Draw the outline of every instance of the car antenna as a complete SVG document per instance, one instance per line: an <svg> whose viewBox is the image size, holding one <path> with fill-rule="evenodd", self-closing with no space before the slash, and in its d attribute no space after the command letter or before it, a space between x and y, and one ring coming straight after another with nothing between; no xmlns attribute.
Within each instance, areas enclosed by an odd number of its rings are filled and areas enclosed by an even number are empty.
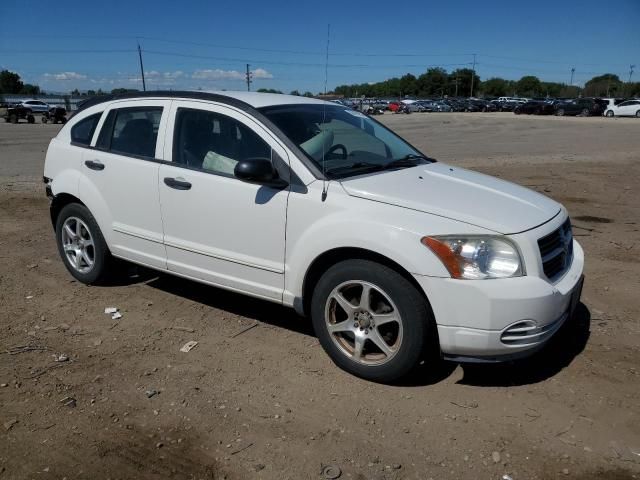
<svg viewBox="0 0 640 480"><path fill-rule="evenodd" d="M321 199L323 203L327 197L326 171L325 158L325 144L323 140L322 146L323 150L322 161L322 165L323 183ZM325 67L324 94L326 95L327 91L328 73L329 50L330 30L330 23L327 26L327 35L326 50ZM324 125L326 118L326 99L324 99L323 108L322 121L322 125Z"/></svg>

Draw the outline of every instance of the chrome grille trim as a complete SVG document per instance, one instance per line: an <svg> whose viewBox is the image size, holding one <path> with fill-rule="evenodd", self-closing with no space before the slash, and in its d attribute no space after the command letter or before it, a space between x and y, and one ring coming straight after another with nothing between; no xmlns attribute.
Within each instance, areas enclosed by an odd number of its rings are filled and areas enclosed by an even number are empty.
<svg viewBox="0 0 640 480"><path fill-rule="evenodd" d="M516 323L506 328L502 333L500 339L503 344L511 346L532 346L545 341L557 331L567 318L569 312L566 312L556 320L543 326L538 326L533 320L524 320Z"/></svg>

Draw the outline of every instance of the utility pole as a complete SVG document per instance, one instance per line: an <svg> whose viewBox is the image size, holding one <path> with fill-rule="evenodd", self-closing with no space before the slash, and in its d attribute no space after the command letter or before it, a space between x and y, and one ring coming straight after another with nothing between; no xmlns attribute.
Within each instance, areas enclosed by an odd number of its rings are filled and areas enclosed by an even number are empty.
<svg viewBox="0 0 640 480"><path fill-rule="evenodd" d="M573 82L575 70L575 67L572 67L571 70L570 82L570 86L573 86Z"/></svg>
<svg viewBox="0 0 640 480"><path fill-rule="evenodd" d="M474 52L473 56L473 60L472 75L471 82L470 97L473 97L474 82L475 76L476 55Z"/></svg>
<svg viewBox="0 0 640 480"><path fill-rule="evenodd" d="M633 73L635 66L636 65L630 65L630 67L628 83L631 83L631 81Z"/></svg>
<svg viewBox="0 0 640 480"><path fill-rule="evenodd" d="M144 72L142 56L140 44L138 43L139 62L140 64L141 74L143 87L143 91L146 91L146 87L145 76Z"/></svg>
<svg viewBox="0 0 640 480"><path fill-rule="evenodd" d="M250 91L250 85L252 82L252 74L250 71L250 64L246 64L246 75L247 91Z"/></svg>
<svg viewBox="0 0 640 480"><path fill-rule="evenodd" d="M458 95L458 71L456 70L455 88L455 96L457 99Z"/></svg>

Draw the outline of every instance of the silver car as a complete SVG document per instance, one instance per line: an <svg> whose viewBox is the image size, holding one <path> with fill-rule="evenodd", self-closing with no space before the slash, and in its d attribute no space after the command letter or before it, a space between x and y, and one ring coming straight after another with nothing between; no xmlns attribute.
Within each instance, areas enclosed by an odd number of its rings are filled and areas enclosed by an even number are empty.
<svg viewBox="0 0 640 480"><path fill-rule="evenodd" d="M21 106L30 110L34 113L43 113L49 111L50 107L47 103L37 100L27 100L20 103Z"/></svg>

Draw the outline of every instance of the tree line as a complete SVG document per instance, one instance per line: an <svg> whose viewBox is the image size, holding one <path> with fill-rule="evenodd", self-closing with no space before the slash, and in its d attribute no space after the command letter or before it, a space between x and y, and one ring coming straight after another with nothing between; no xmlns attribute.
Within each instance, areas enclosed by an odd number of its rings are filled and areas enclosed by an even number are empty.
<svg viewBox="0 0 640 480"><path fill-rule="evenodd" d="M448 72L442 68L431 68L417 77L410 73L375 83L367 83L337 86L331 93L349 98L365 96L370 97L405 97L440 98L446 96L470 96L473 88L473 95L490 97L509 96L538 97L577 97L581 95L587 97L625 97L640 96L640 82L623 82L617 75L609 73L594 77L585 83L583 88L562 83L541 81L538 77L530 75L523 76L518 80L509 80L497 77L493 77L483 81L472 69L464 68ZM0 93L11 94L37 95L42 93L39 86L21 82L19 74L3 69L0 73ZM85 95L89 96L126 93L139 91L135 89L116 88L108 92L97 89L84 92L74 89L70 95ZM298 90L293 90L289 94L309 97L314 96L309 90L301 94ZM280 90L260 88L257 92L276 93L284 93Z"/></svg>
<svg viewBox="0 0 640 480"><path fill-rule="evenodd" d="M363 96L370 97L415 97L430 98L450 96L469 97L473 87L473 96L499 97L504 96L543 97L567 97L571 98L580 96L589 97L628 97L640 95L640 82L624 83L617 75L609 73L594 77L585 83L583 88L556 82L546 82L533 75L526 75L517 80L509 80L498 77L493 77L483 81L472 69L464 68L448 72L444 68L431 68L417 77L410 73L379 82L347 85L342 85L335 88L333 93L350 98Z"/></svg>

